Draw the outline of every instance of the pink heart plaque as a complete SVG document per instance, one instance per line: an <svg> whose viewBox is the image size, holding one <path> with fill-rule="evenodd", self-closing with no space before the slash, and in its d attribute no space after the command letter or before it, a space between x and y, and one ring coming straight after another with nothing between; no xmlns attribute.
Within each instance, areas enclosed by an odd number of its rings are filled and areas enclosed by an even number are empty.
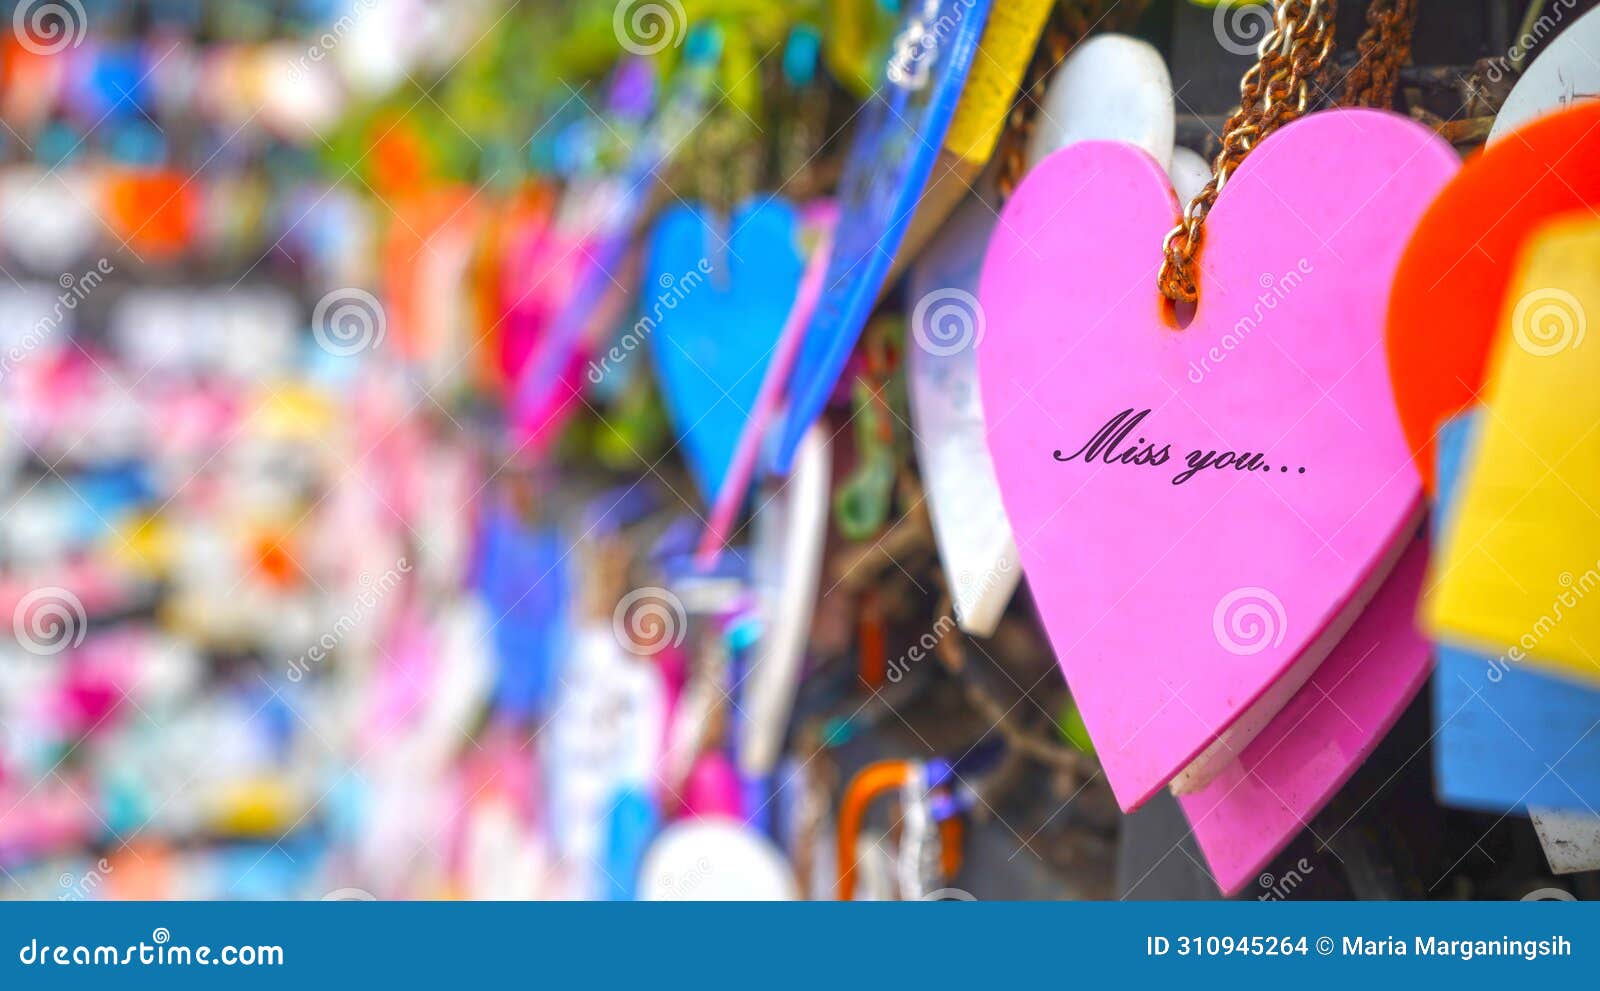
<svg viewBox="0 0 1600 991"><path fill-rule="evenodd" d="M1377 596L1307 684L1239 756L1204 789L1180 800L1218 886L1231 897L1260 872L1309 822L1377 746L1426 681L1431 665L1431 644L1417 631L1414 617L1428 562L1427 541L1415 540Z"/></svg>
<svg viewBox="0 0 1600 991"><path fill-rule="evenodd" d="M1316 114L1287 127L1257 148L1228 182L1206 222L1199 303L1186 327L1176 327L1156 289L1164 239L1180 209L1165 173L1146 153L1123 145L1090 142L1059 151L1033 170L1007 205L986 257L979 293L990 331L978 353L990 448L1034 600L1121 806L1132 810L1180 774L1174 790L1197 792L1233 760L1317 670L1393 567L1420 512L1420 486L1390 398L1382 344L1390 281L1413 224L1459 165L1452 150L1421 125L1378 111L1340 110Z"/></svg>

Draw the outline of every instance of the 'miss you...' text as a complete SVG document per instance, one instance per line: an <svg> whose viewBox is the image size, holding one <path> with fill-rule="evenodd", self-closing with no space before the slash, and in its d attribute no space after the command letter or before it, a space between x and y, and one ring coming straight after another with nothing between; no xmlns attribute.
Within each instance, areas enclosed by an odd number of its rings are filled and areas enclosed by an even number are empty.
<svg viewBox="0 0 1600 991"><path fill-rule="evenodd" d="M1070 455L1059 449L1052 453L1057 462L1081 461L1087 465L1097 464L1136 467L1159 467L1168 463L1173 457L1172 445L1139 436L1140 428L1153 411L1129 408L1117 413ZM1185 468L1171 477L1171 485L1181 486L1202 472L1231 471L1239 473L1272 472L1275 466L1267 461L1268 453L1194 448L1183 457ZM1291 466L1278 464L1275 469L1281 473L1291 473ZM1296 474L1305 475L1306 467L1293 468Z"/></svg>

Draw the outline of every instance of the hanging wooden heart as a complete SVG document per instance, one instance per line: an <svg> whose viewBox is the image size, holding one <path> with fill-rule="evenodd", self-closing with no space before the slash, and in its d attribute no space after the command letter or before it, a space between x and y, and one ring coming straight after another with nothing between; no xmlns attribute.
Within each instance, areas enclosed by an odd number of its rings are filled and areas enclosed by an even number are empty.
<svg viewBox="0 0 1600 991"><path fill-rule="evenodd" d="M1424 128L1385 112L1350 110L1315 114L1268 138L1233 175L1207 219L1200 302L1187 327L1175 328L1155 287L1165 237L1180 213L1167 175L1148 155L1121 145L1092 143L1063 150L1037 167L1012 198L990 245L979 292L991 331L978 357L991 452L1035 601L1120 803L1131 810L1192 764L1183 787L1196 790L1237 754L1310 677L1390 571L1420 511L1419 483L1389 401L1380 347L1388 284L1413 220L1458 166L1453 152Z"/></svg>
<svg viewBox="0 0 1600 991"><path fill-rule="evenodd" d="M688 462L709 504L719 491L797 293L803 269L798 240L798 218L793 208L781 200L769 199L744 205L725 221L684 205L667 212L657 224L651 245L643 316L656 327L648 339L666 406L683 443Z"/></svg>
<svg viewBox="0 0 1600 991"><path fill-rule="evenodd" d="M1483 384L1491 345L1500 329L1508 285L1514 274L1516 257L1532 233L1553 217L1569 211L1600 208L1600 103L1589 103L1537 120L1470 161L1433 201L1412 234L1394 277L1388 316L1387 351L1394 396L1406 434L1430 493L1433 489L1434 465L1433 436L1445 421L1474 402Z"/></svg>

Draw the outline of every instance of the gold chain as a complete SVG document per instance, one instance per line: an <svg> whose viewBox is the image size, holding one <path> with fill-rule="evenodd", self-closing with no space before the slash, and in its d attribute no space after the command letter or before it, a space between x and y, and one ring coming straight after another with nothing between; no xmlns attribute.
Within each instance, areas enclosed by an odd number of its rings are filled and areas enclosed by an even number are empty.
<svg viewBox="0 0 1600 991"><path fill-rule="evenodd" d="M1274 131L1307 112L1313 84L1333 50L1337 0L1274 0L1274 23L1261 42L1257 62L1241 79L1241 106L1225 124L1221 151L1213 164L1213 177L1188 205L1181 221L1166 237L1163 247L1165 256L1159 279L1161 293L1171 301L1192 303L1198 299L1198 256L1203 236L1203 221L1230 177L1249 152Z"/></svg>

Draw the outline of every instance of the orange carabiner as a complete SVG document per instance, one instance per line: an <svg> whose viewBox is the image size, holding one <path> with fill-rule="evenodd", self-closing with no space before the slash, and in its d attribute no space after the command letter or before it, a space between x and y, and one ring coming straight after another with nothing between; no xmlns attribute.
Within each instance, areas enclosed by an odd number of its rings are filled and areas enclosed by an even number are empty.
<svg viewBox="0 0 1600 991"><path fill-rule="evenodd" d="M837 897L842 901L853 900L856 864L856 845L867 812L872 802L885 793L903 788L922 767L918 764L902 759L875 762L864 767L853 777L844 794L839 815L837 856L838 868ZM949 818L940 823L941 869L947 877L954 875L961 865L962 824L959 819Z"/></svg>

